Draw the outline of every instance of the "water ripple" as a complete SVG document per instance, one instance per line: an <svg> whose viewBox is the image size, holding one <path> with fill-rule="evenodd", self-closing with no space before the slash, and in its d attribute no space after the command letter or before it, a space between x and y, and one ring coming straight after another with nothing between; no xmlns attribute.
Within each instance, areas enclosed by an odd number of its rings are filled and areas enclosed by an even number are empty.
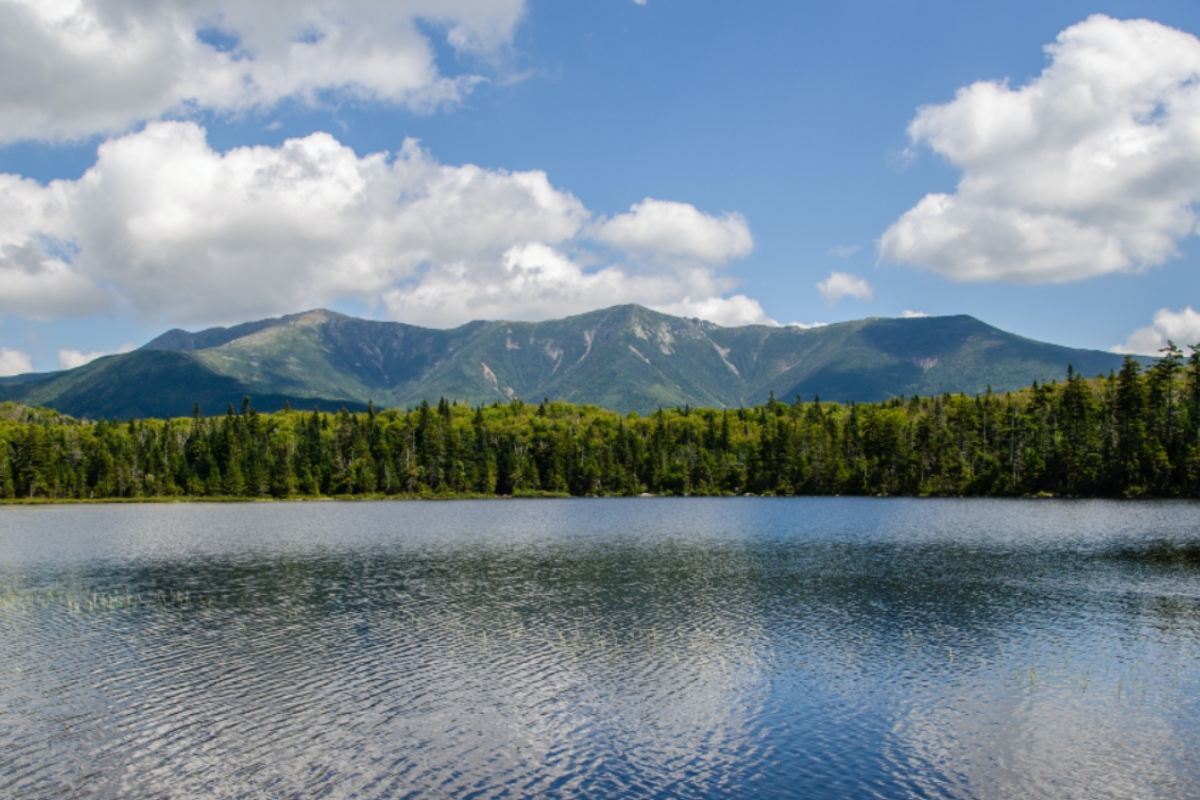
<svg viewBox="0 0 1200 800"><path fill-rule="evenodd" d="M1179 797L1200 795L1200 572L1194 568L1196 504L1030 504L740 500L671 502L368 504L310 507L274 506L2 510L0 523L0 796L17 798L354 797L717 797L814 795L852 797Z"/></svg>

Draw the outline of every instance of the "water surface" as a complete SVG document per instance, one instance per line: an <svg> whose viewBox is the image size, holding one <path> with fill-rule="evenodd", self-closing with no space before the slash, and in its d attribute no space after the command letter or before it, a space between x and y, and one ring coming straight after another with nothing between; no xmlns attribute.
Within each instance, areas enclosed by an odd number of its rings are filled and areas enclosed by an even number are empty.
<svg viewBox="0 0 1200 800"><path fill-rule="evenodd" d="M1180 502L692 498L672 499L7 507L0 516L0 797L420 797L1200 797L1200 504Z"/></svg>

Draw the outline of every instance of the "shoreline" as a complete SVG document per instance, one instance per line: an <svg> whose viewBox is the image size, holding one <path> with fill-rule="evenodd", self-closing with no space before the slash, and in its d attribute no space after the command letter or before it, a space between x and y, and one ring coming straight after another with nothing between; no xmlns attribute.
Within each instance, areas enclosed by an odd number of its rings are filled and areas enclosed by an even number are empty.
<svg viewBox="0 0 1200 800"><path fill-rule="evenodd" d="M420 501L505 500L605 499L716 498L732 499L755 498L787 499L792 498L936 499L1023 500L1064 500L1079 501L1094 500L1137 501L1195 501L1196 498L1148 495L1111 496L1107 495L1072 496L1043 493L1024 495L880 495L800 494L770 495L748 494L697 494L687 495L642 493L634 495L618 494L589 495L549 492L524 492L514 495L503 495L472 493L444 494L365 494L359 495L263 497L217 496L156 496L129 498L0 498L0 507L90 505L221 504L323 503L336 502L416 502Z"/></svg>

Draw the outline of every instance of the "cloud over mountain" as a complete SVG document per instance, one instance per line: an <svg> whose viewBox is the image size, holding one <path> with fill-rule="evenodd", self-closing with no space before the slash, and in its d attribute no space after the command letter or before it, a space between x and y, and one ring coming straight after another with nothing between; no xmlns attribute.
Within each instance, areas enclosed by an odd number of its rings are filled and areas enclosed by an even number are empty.
<svg viewBox="0 0 1200 800"><path fill-rule="evenodd" d="M396 153L359 155L327 134L317 133L276 146L241 147L220 154L209 146L204 129L191 122L160 122L100 145L96 163L79 180L41 184L12 176L0 176L0 235L0 312L47 318L77 315L111 307L179 325L232 322L355 298L370 304L382 301L393 316L426 324L452 324L483 316L550 317L610 304L636 302L731 323L766 320L759 304L742 296L726 297L734 286L718 267L753 248L749 228L739 215L710 216L687 204L646 199L627 214L600 221L572 194L552 185L543 171L518 172L441 164L411 139Z"/></svg>
<svg viewBox="0 0 1200 800"><path fill-rule="evenodd" d="M728 213L715 217L702 213L689 204L647 198L631 207L630 211L603 221L596 226L595 238L627 252L642 253L658 258L679 259L715 265L748 255L753 249L754 243L746 220L741 214Z"/></svg>
<svg viewBox="0 0 1200 800"><path fill-rule="evenodd" d="M5 347L0 347L0 376L10 376L34 372L30 354L26 351Z"/></svg>
<svg viewBox="0 0 1200 800"><path fill-rule="evenodd" d="M846 297L852 297L868 301L873 299L874 292L869 282L859 276L839 271L832 271L828 277L816 284L821 295L831 305Z"/></svg>
<svg viewBox="0 0 1200 800"><path fill-rule="evenodd" d="M1200 345L1200 314L1189 306L1177 313L1165 308L1158 310L1154 315L1152 324L1136 330L1130 334L1125 343L1111 348L1113 352L1158 356L1160 349L1166 347L1169 340L1183 349L1190 345Z"/></svg>
<svg viewBox="0 0 1200 800"><path fill-rule="evenodd" d="M879 243L881 261L914 263L959 281L1068 282L1114 272L1141 271L1178 255L1177 243L1197 229L1196 203L1200 200L1200 39L1149 20L1121 21L1098 14L1064 31L1046 48L1050 61L1040 76L1015 89L1006 81L984 81L962 88L952 102L921 108L908 128L913 144L927 146L963 171L956 192L927 195L884 233Z"/></svg>

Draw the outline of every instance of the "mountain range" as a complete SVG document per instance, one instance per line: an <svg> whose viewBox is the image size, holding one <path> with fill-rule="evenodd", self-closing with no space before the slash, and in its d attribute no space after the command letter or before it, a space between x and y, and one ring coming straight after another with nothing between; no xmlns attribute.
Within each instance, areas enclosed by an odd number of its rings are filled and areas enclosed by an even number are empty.
<svg viewBox="0 0 1200 800"><path fill-rule="evenodd" d="M772 395L789 403L796 398L847 401L877 401L900 395L1016 390L1034 382L1065 378L1069 365L1089 376L1119 368L1123 356L1101 351L1073 349L1023 338L964 315L914 318L873 318L815 327L753 325L732 327L664 314L636 305L624 305L545 322L476 321L448 330L356 318L321 310L196 332L172 329L132 352L104 357L72 370L0 378L0 399L50 407L74 416L115 418L188 415L197 402L204 414L219 413L248 395L261 412L290 406L322 409L411 406L443 397L475 404L519 398L535 402L547 398L641 413L678 405L733 407L764 402Z"/></svg>

